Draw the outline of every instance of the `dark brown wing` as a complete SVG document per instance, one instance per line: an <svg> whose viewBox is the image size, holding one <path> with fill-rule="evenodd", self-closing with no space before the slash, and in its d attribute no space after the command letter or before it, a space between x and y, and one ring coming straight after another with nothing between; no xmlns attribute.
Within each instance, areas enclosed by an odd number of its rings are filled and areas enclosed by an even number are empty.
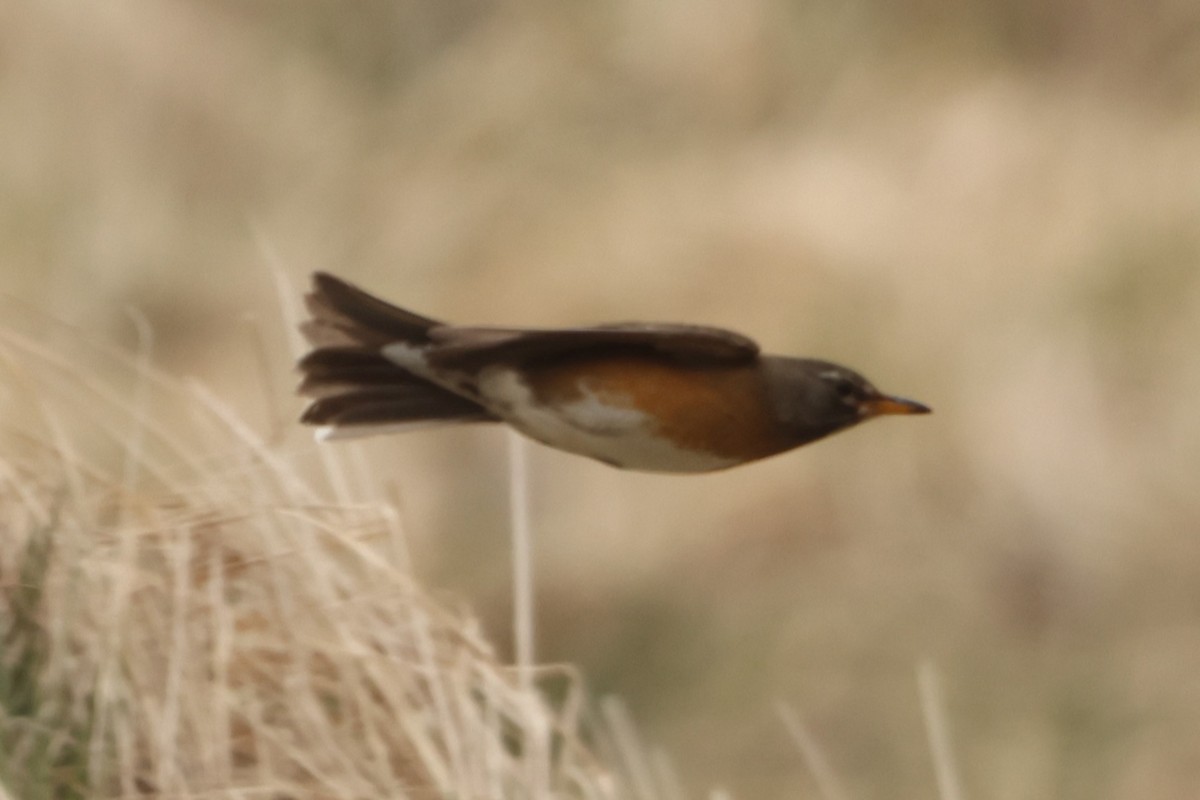
<svg viewBox="0 0 1200 800"><path fill-rule="evenodd" d="M623 352L638 352L694 364L728 365L753 361L760 354L757 343L745 336L723 329L700 326L669 324L626 323L585 328L559 329L509 329L444 326L431 329L429 335L433 345L426 353L431 366L455 369L471 369L491 363L497 359L519 363L579 354L592 350L619 350Z"/></svg>

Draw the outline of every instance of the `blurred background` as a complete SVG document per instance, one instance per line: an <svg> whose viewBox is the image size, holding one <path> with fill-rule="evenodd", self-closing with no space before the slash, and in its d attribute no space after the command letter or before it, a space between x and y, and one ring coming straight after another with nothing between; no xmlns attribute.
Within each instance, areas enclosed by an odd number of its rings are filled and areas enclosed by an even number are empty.
<svg viewBox="0 0 1200 800"><path fill-rule="evenodd" d="M926 658L940 670L955 757L969 796L1000 798L1192 797L1200 778L1200 19L1197 2L846 0L608 0L594 3L367 0L345 5L308 0L47 2L0 5L0 291L10 326L63 320L93 340L133 347L139 313L152 324L154 361L172 374L198 377L298 462L316 461L315 447L296 425L288 340L271 271L279 264L299 292L311 270L330 270L424 314L462 322L546 326L637 319L712 323L752 334L770 351L826 357L860 369L883 388L930 403L934 417L884 420L761 464L703 477L640 476L531 446L540 658L579 665L593 693L623 697L648 740L668 754L691 792L722 785L740 797L815 797L815 787L774 708L782 701L804 718L852 798L932 796L935 784L914 673ZM425 432L361 444L364 480L395 487L421 578L451 602L472 607L501 647L509 647L510 595L505 437L497 428Z"/></svg>

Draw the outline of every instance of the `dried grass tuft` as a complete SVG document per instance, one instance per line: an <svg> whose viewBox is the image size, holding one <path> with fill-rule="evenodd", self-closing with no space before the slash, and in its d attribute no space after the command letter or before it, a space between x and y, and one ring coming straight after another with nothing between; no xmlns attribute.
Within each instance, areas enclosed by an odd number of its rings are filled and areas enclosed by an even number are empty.
<svg viewBox="0 0 1200 800"><path fill-rule="evenodd" d="M167 379L138 358L75 342L70 354L10 331L0 331L0 760L0 784L18 797L458 798L655 796L656 788L607 765L604 754L625 752L589 713L579 681L567 668L540 668L530 684L500 661L469 614L449 611L432 600L407 569L403 531L391 506L380 497L329 502L330 487L349 485L335 456L323 454L323 467L308 474L298 465L311 450L289 452L258 437L203 388ZM551 703L539 687L551 678L563 700ZM192 419L187 430L158 419Z"/></svg>

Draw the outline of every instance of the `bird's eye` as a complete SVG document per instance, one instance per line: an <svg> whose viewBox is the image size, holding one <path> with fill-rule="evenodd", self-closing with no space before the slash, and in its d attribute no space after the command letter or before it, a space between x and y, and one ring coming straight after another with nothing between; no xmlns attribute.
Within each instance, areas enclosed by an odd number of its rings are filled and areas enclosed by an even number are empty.
<svg viewBox="0 0 1200 800"><path fill-rule="evenodd" d="M854 398L857 394L857 388L853 382L847 379L843 378L837 380L834 385L834 391L840 399L847 400Z"/></svg>

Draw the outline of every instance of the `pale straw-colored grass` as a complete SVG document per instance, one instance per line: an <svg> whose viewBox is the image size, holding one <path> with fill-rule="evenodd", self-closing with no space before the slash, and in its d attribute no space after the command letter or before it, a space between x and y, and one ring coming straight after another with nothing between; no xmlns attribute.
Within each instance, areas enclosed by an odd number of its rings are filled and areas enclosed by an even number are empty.
<svg viewBox="0 0 1200 800"><path fill-rule="evenodd" d="M78 338L66 349L8 330L0 331L0 618L4 623L0 684L1 789L16 797L343 798L657 797L678 795L627 729L591 713L579 680L566 668L539 667L528 681L500 660L469 614L448 610L432 600L410 572L400 518L377 488L354 481L337 454L264 441L207 389L166 378L149 366L149 332L141 327L142 355L110 352ZM560 688L553 704L539 688L548 679Z"/></svg>

